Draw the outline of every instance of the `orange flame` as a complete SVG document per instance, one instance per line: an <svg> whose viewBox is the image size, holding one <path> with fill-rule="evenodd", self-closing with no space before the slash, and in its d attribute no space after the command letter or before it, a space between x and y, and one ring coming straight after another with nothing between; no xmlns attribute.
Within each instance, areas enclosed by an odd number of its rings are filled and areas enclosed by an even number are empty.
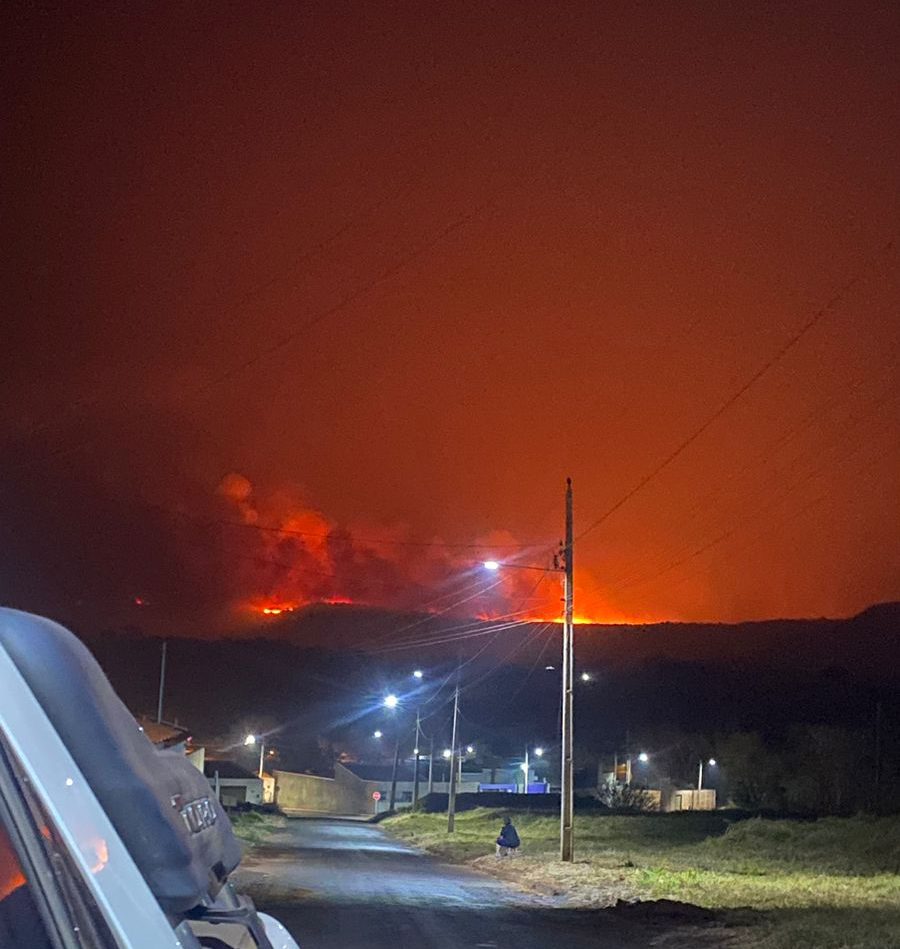
<svg viewBox="0 0 900 949"><path fill-rule="evenodd" d="M239 536L242 546L227 581L242 612L273 619L315 604L342 605L357 604L392 610L443 613L447 610L433 607L436 592L443 601L449 588L479 585L483 560L469 549L462 555L438 542L426 552L401 527L361 526L359 534L337 524L307 503L298 490L289 488L269 494L260 494L246 477L233 472L222 480L217 493L229 510L223 536L230 540ZM505 569L475 595L460 596L454 614L461 617L477 616L486 622L510 620L540 623L562 623L561 584L551 568L542 578L532 570ZM574 621L579 625L626 622L605 601L576 580L575 600L579 611ZM515 548L515 537L498 531L482 538L484 557L499 549ZM231 533L230 527L260 528ZM546 554L538 552L533 558L536 566Z"/></svg>

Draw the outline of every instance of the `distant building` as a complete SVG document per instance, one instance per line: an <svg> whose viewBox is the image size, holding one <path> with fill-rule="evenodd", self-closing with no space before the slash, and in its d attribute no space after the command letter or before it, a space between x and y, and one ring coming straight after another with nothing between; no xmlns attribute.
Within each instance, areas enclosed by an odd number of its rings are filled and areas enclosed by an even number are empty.
<svg viewBox="0 0 900 949"><path fill-rule="evenodd" d="M227 807L234 807L245 804L261 805L264 801L264 782L259 776L233 761L222 759L213 759L207 758L205 762L204 773L223 805Z"/></svg>
<svg viewBox="0 0 900 949"><path fill-rule="evenodd" d="M139 717L137 721L140 728L149 739L157 748L178 751L184 754L188 754L188 746L191 740L191 733L185 727L164 721L158 722L145 717Z"/></svg>
<svg viewBox="0 0 900 949"><path fill-rule="evenodd" d="M203 746L193 746L191 733L183 726L165 721L158 722L143 715L137 719L139 727L157 748L169 750L185 754L190 762L200 771L204 772L205 750Z"/></svg>

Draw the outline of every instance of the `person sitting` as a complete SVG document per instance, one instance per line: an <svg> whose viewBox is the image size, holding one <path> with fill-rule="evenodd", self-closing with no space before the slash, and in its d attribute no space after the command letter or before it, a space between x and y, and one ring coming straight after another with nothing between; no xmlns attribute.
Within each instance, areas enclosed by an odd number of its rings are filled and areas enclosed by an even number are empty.
<svg viewBox="0 0 900 949"><path fill-rule="evenodd" d="M519 847L521 842L518 834L510 818L505 816L500 833L496 841L497 847L497 856L508 856L514 853Z"/></svg>

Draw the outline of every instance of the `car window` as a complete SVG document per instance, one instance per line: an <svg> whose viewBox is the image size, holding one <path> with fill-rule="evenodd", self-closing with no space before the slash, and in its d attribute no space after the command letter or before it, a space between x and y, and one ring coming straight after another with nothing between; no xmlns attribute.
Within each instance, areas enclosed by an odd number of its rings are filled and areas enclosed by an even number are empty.
<svg viewBox="0 0 900 949"><path fill-rule="evenodd" d="M113 949L115 942L109 929L62 838L49 818L23 769L0 735L0 813L7 824L3 831L10 891L7 915L10 927L24 927L29 911L34 932L9 942L6 935L0 935L0 949L10 946L40 949L60 945L93 949ZM99 840L98 853L105 853L105 845ZM19 844L18 858L14 840Z"/></svg>
<svg viewBox="0 0 900 949"><path fill-rule="evenodd" d="M32 947L36 949L53 949L53 944L45 928L29 883L5 827L0 823L0 947L4 949L16 947Z"/></svg>

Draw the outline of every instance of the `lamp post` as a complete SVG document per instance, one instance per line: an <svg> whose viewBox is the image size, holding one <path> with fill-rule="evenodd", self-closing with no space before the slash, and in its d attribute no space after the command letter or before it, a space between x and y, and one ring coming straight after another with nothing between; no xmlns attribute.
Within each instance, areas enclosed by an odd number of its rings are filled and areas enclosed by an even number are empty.
<svg viewBox="0 0 900 949"><path fill-rule="evenodd" d="M415 735L414 742L414 766L413 787L412 804L414 811L419 799L421 743L422 734L421 725L421 704L416 709ZM421 669L417 668L412 673L412 677L418 684L423 681L425 674ZM430 760L429 765L429 773L431 774L432 764ZM429 794L433 788L429 786Z"/></svg>
<svg viewBox="0 0 900 949"><path fill-rule="evenodd" d="M699 764L697 787L698 791L703 789L704 764L706 764L710 767L715 767L717 763L716 758L709 758L706 762L702 759L700 759Z"/></svg>
<svg viewBox="0 0 900 949"><path fill-rule="evenodd" d="M495 560L483 561L484 568L494 572L505 567L557 572L563 575L564 611L562 655L561 776L560 815L560 859L565 862L572 862L574 858L574 787L573 736L574 628L573 624L574 610L573 595L574 591L573 554L574 540L572 479L567 478L565 497L565 539L552 567L548 568L506 563ZM562 566L558 565L561 554Z"/></svg>
<svg viewBox="0 0 900 949"><path fill-rule="evenodd" d="M260 747L258 774L259 779L263 779L264 767L265 742L263 737L258 738L252 734L248 734L244 740L244 746L253 746L259 743Z"/></svg>
<svg viewBox="0 0 900 949"><path fill-rule="evenodd" d="M398 728L395 738L395 746L392 770L391 782L388 811L393 812L395 807L399 761L400 749L400 736ZM396 710L400 704L398 696L394 693L390 693L384 697L383 702L384 707L391 711Z"/></svg>

